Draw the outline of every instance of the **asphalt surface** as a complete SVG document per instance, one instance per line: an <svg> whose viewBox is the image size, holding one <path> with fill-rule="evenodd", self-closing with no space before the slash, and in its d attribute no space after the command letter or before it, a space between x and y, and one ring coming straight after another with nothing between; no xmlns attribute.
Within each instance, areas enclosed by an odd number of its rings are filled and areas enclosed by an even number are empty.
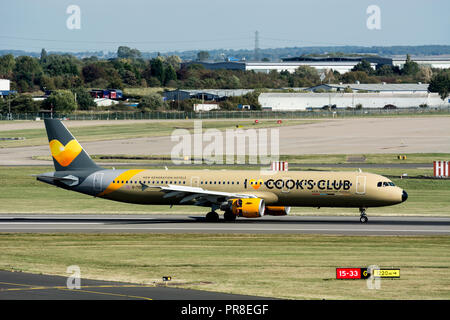
<svg viewBox="0 0 450 320"><path fill-rule="evenodd" d="M175 288L168 286L164 286L161 282L157 285L143 285L128 283L93 280L83 279L81 273L80 285L80 289L69 289L67 286L68 278L66 277L4 271L0 271L0 300L245 300L266 299L261 297L229 294L196 290ZM69 279L69 284L75 283Z"/></svg>
<svg viewBox="0 0 450 320"><path fill-rule="evenodd" d="M229 233L278 234L327 234L350 235L450 235L450 217L405 217L401 216L391 217L374 217L368 212L369 223L361 224L358 215L352 216L291 216L277 217L267 216L257 219L238 218L235 222L226 222L222 220L216 223L205 222L203 214L194 216L173 214L161 215L24 215L0 215L0 232L47 233L181 233Z"/></svg>

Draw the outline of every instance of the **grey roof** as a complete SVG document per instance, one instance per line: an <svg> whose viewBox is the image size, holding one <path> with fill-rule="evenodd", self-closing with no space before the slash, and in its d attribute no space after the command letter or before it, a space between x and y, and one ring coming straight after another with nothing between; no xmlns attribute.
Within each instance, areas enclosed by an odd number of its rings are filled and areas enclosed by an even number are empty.
<svg viewBox="0 0 450 320"><path fill-rule="evenodd" d="M233 96L241 96L254 91L254 89L205 89L197 90L181 89L178 91L189 93L190 95L201 94L201 93L214 95L226 97ZM171 92L175 92L178 90L173 90L175 91L168 91Z"/></svg>
<svg viewBox="0 0 450 320"><path fill-rule="evenodd" d="M349 87L353 90L379 91L428 91L429 84L417 83L405 83L397 84L385 83L365 84L361 84L354 83L350 84L323 84L326 86L337 89L344 89Z"/></svg>

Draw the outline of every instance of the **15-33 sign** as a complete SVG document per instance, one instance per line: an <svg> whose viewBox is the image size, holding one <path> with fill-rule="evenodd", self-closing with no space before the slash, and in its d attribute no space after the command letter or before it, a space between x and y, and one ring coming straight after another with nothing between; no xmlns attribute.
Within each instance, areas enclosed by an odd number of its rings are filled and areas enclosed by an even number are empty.
<svg viewBox="0 0 450 320"><path fill-rule="evenodd" d="M371 275L367 268L336 268L336 279L368 279ZM400 269L389 269L382 268L378 269L373 269L373 278L400 278Z"/></svg>

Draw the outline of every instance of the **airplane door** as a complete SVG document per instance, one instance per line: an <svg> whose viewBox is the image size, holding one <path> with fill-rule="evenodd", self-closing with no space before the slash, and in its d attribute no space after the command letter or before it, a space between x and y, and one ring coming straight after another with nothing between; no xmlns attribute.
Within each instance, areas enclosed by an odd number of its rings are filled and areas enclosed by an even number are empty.
<svg viewBox="0 0 450 320"><path fill-rule="evenodd" d="M102 185L103 175L105 174L101 173L95 173L93 179L93 186L95 191L101 191L102 189Z"/></svg>
<svg viewBox="0 0 450 320"><path fill-rule="evenodd" d="M365 194L366 190L366 176L357 176L356 187L356 193L359 194Z"/></svg>
<svg viewBox="0 0 450 320"><path fill-rule="evenodd" d="M194 187L199 187L199 177L197 176L193 177L191 177L191 186Z"/></svg>

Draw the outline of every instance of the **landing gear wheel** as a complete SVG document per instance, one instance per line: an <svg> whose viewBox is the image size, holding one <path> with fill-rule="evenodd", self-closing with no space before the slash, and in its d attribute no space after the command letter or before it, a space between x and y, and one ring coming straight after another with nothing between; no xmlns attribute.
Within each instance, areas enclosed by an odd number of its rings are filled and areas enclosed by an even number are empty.
<svg viewBox="0 0 450 320"><path fill-rule="evenodd" d="M234 213L230 211L225 211L224 214L224 220L227 221L231 222L236 220L236 215L232 214Z"/></svg>
<svg viewBox="0 0 450 320"><path fill-rule="evenodd" d="M367 223L368 221L368 219L366 215L366 209L364 208L360 208L360 222L363 223Z"/></svg>
<svg viewBox="0 0 450 320"><path fill-rule="evenodd" d="M206 217L206 221L209 222L218 222L219 220L219 215L214 211L210 211L212 212L207 213Z"/></svg>

